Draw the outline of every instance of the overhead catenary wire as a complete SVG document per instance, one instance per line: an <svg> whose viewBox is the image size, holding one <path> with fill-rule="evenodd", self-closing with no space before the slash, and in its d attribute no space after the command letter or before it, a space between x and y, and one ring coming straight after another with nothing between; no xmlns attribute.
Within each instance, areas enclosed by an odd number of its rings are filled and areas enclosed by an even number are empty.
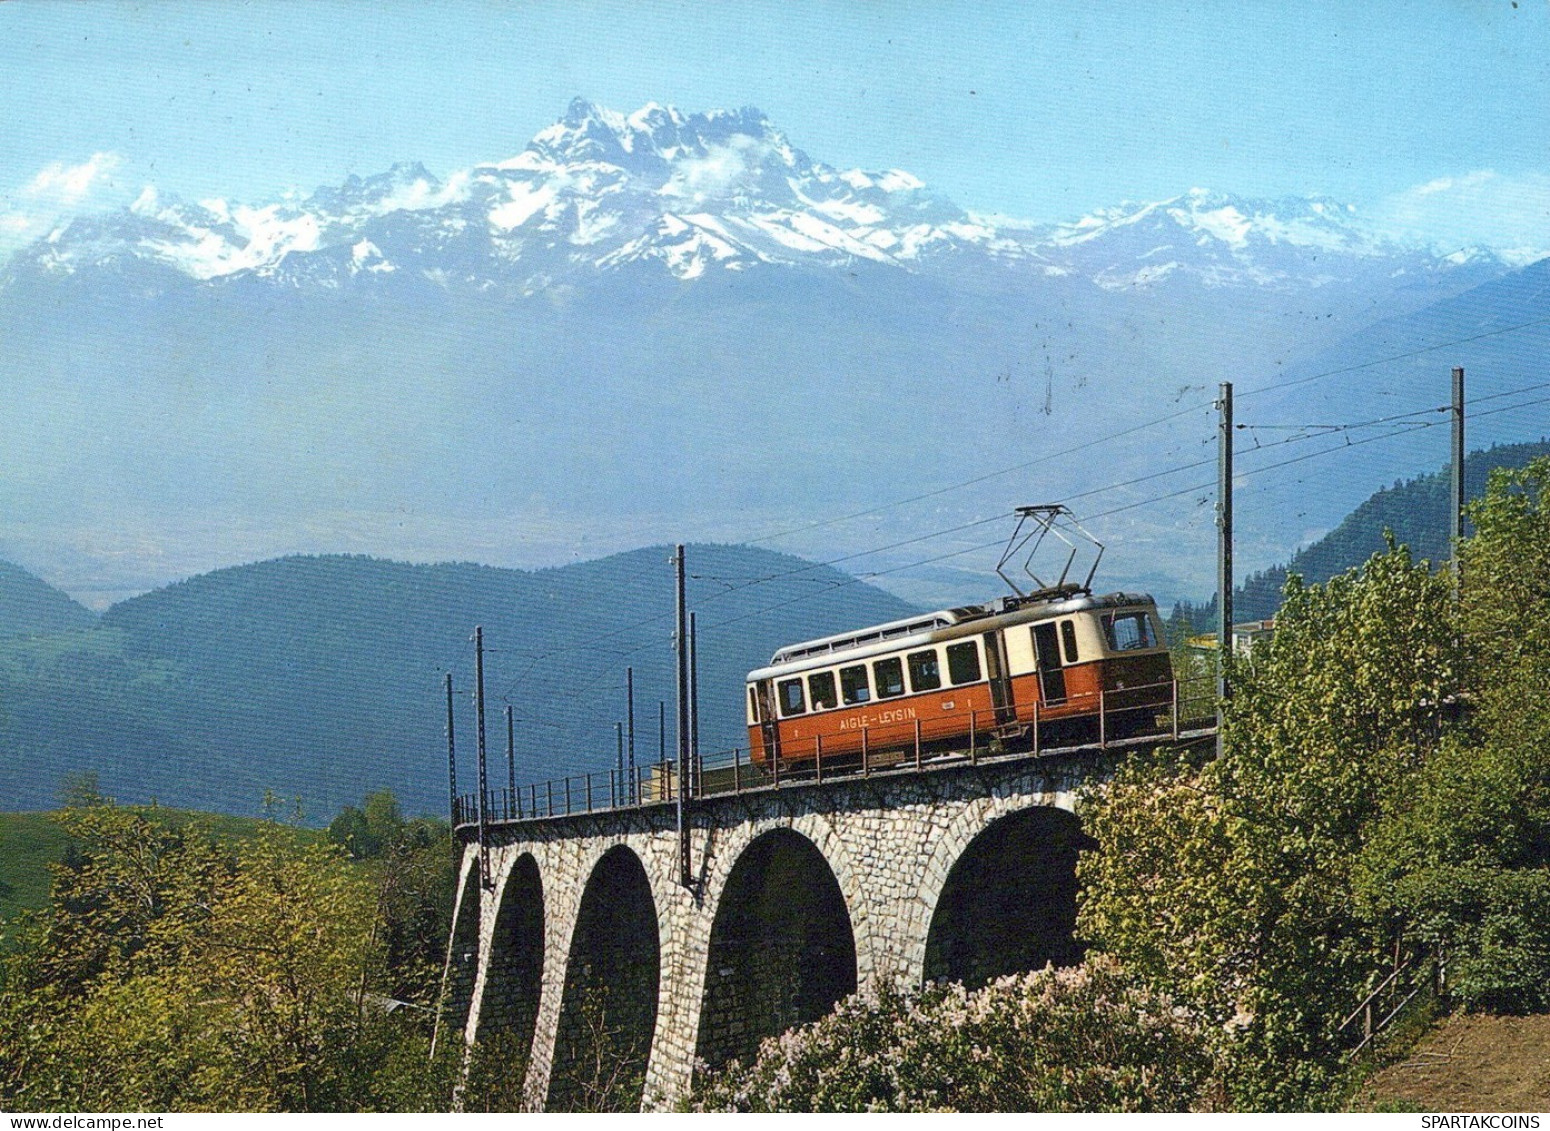
<svg viewBox="0 0 1550 1131"><path fill-rule="evenodd" d="M1209 407L1211 402L1200 402L1120 431L966 480L841 516L746 540L744 544L753 545L867 516L978 484L1055 459L1078 453L1180 418ZM1238 395L1239 400L1258 394L1419 356L1442 349L1550 323L1549 317L1443 342L1349 366L1341 367L1261 387ZM1005 518L1005 513L962 526L931 532L904 541L858 551L747 581L741 585L724 585L723 592L702 598L701 605L747 586L764 584L897 548ZM1267 429L1277 427L1317 428L1324 433L1362 428L1432 412L1447 412L1448 406L1432 409L1423 409L1351 424L1286 426L1252 425L1239 427ZM1177 466L1066 497L1070 499L1086 498L1118 487L1159 478L1213 462L1208 459ZM607 637L617 637L670 618L664 612L609 631ZM1473 398L1473 404L1550 386L1549 381L1521 389ZM532 656L522 674L529 672L536 663L575 646L567 645ZM1119 511L1111 511L1088 517L1094 519ZM1164 499L1188 492L1165 494ZM1475 413L1477 418L1495 413ZM1261 450L1272 445L1257 445ZM1119 509L1133 509L1133 504Z"/></svg>
<svg viewBox="0 0 1550 1131"><path fill-rule="evenodd" d="M999 542L982 543L879 570L874 570L835 580L815 579L823 588L705 626L712 630L828 595L837 589L995 547ZM1010 512L939 530L749 580L705 597L702 606L736 591L791 578L814 569L823 568L964 531L1006 519ZM1442 423L1437 421L1397 429L1276 463L1242 471L1240 479ZM668 613L651 617L541 654L534 661L567 651L596 648L606 641L668 619ZM1208 458L1177 465L1159 471L1108 484L1067 497L1071 498L1090 497L1204 466L1215 461ZM1209 481L1129 502L1086 516L1092 521L1186 495L1212 489ZM1327 427L1347 432L1438 412L1435 407ZM1291 436L1256 448L1256 453L1329 436L1328 431ZM604 649L611 655L622 660L656 647L658 642L648 641L627 649ZM594 678L579 690L592 690L601 681Z"/></svg>
<svg viewBox="0 0 1550 1131"><path fill-rule="evenodd" d="M1011 467L848 515L749 540L749 544L770 541L790 533L832 525L980 483L1063 455L1067 455L1189 414L1207 406L1194 405L1137 426ZM764 576L733 579L737 584L714 578L725 588L702 599L703 604L742 589L791 578L806 572L942 537L1001 519L1006 515L999 515L931 532ZM837 589L991 548L1000 543L991 542L974 545L829 582L819 578L810 579L819 589L752 611L706 626L714 629L827 595ZM1453 345L1511 332L1550 322L1550 317L1405 352L1358 365L1343 367L1252 390L1250 395L1417 356ZM1352 431L1448 411L1448 405L1342 424L1294 425L1284 426L1297 429L1298 434L1271 444L1256 445L1255 453L1285 444L1325 437L1335 432ZM1446 421L1435 421L1392 430L1376 436L1355 440L1242 472L1240 479L1258 475L1441 424ZM1089 497L1180 473L1211 461L1203 460L1177 465L1151 473L1084 491L1069 498ZM1091 521L1183 495L1210 490L1211 484L1203 483L1137 500L1088 516ZM1475 405L1550 387L1550 381L1472 398ZM1550 403L1550 398L1541 398L1470 414L1477 419ZM611 630L603 636L616 637L667 619L666 613ZM600 642L598 637L541 654L536 659ZM655 645L650 642L614 654L628 656ZM1248 430L1270 430L1274 425L1248 425Z"/></svg>
<svg viewBox="0 0 1550 1131"><path fill-rule="evenodd" d="M1238 393L1236 399L1241 400L1335 376L1356 372L1399 361L1412 359L1429 353L1523 330L1550 323L1550 315L1517 324L1425 346L1361 363L1357 363L1265 385Z"/></svg>
<svg viewBox="0 0 1550 1131"><path fill-rule="evenodd" d="M1203 401L1102 437L1037 457L1031 460L905 498L877 505L845 515L804 524L746 540L744 544L754 545L868 516L985 482L1132 435L1210 407L1213 402ZM1425 354L1523 330L1550 323L1550 316L1432 344L1371 360L1269 384L1238 393L1238 401L1262 394L1421 356Z"/></svg>
<svg viewBox="0 0 1550 1131"><path fill-rule="evenodd" d="M1054 452L1049 453L1010 467L1004 468L903 499L881 504L843 516L818 521L760 537L746 540L745 544L754 545L864 517L976 485L1056 459L1076 454L1089 449L1160 425L1209 407L1211 402L1201 402L1105 436Z"/></svg>
<svg viewBox="0 0 1550 1131"><path fill-rule="evenodd" d="M773 613L847 587L865 583L876 578L910 570L993 548L1001 543L997 541L976 544L854 576L835 579L816 593L804 593L779 602L717 621L706 628L717 629ZM1329 446L1284 460L1247 469L1236 478L1247 478L1268 473L1285 467L1326 457L1344 455L1356 448L1442 425L1447 421L1423 421L1376 435ZM1215 484L1204 482L1126 503L1089 516L1090 521L1192 493L1209 492ZM1495 414L1550 401L1548 397L1520 405L1508 405L1489 412ZM1301 436L1278 442L1277 446L1313 438L1309 436ZM602 724L580 728L588 731L600 728ZM652 645L646 644L630 651L637 652ZM1377 422L1355 422L1351 427ZM1190 465L1185 465L1172 471L1186 470Z"/></svg>
<svg viewBox="0 0 1550 1131"><path fill-rule="evenodd" d="M930 557L833 581L830 590L864 583L869 580L999 546L998 541L972 545ZM1340 453L1352 448L1437 425L1443 422L1424 422L1411 427L1337 445L1281 462L1250 469L1241 473L1238 478L1245 478L1318 457ZM1213 486L1213 482L1205 482L1126 503L1086 517L1092 521L1140 507L1209 489ZM710 624L707 628L721 628L815 598L815 594L801 594L780 602ZM1199 466L1198 462L1170 469L1173 473ZM1094 490L1087 494L1129 485L1130 481ZM1284 444L1312 437L1299 437L1278 442Z"/></svg>

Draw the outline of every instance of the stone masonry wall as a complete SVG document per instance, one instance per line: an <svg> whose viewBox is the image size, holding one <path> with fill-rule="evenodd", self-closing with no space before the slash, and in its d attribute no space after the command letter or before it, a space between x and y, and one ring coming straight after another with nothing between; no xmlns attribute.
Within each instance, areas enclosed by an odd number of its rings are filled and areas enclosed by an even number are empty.
<svg viewBox="0 0 1550 1131"><path fill-rule="evenodd" d="M489 872L481 883L475 845L465 846L464 887L478 903L477 971L469 989L466 1016L455 1006L445 1014L447 1025L474 1039L486 1008L504 1012L523 995L502 982L523 965L507 939L496 947L496 915L519 860L530 857L541 883L543 941L537 1012L525 1091L532 1109L541 1109L549 1092L569 960L581 902L595 868L609 850L621 845L639 860L656 912L659 984L642 1104L647 1109L667 1106L691 1085L708 982L721 975L710 969L712 928L732 871L747 848L768 831L784 828L811 843L831 870L849 916L859 989L919 987L927 973L928 934L950 872L978 835L999 818L1040 806L1073 811L1080 788L1108 776L1111 763L1092 757L1026 760L799 787L697 801L690 814L694 884L680 885L674 811L669 805L496 826L488 848ZM957 876L950 900L974 907L973 885L991 884L997 873L981 863ZM713 1024L732 1035L723 992L715 995ZM752 978L792 964L772 960L748 965ZM449 953L448 990L456 991L465 974ZM766 1008L786 991L774 990L749 995ZM462 948L469 929L461 912L454 933L464 935L448 952Z"/></svg>

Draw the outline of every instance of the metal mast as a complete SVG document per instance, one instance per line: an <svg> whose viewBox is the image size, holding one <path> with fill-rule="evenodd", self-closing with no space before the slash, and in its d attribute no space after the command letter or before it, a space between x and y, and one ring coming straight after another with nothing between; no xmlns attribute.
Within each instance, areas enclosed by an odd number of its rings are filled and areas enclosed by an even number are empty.
<svg viewBox="0 0 1550 1131"><path fill-rule="evenodd" d="M482 626L476 626L474 634L475 650L475 691L478 786L477 810L478 814L478 839L480 847L481 871L484 882L489 882L486 854L488 816L487 811L487 759L485 713Z"/></svg>
<svg viewBox="0 0 1550 1131"><path fill-rule="evenodd" d="M687 819L687 798L689 790L689 640L687 631L684 546L678 543L674 559L676 594L675 623L675 643L677 674L677 772L676 811L679 840L680 875L682 886L691 887L692 877L691 857Z"/></svg>
<svg viewBox="0 0 1550 1131"><path fill-rule="evenodd" d="M1459 551L1463 535L1463 522L1465 502L1465 453L1464 368L1455 366L1452 370L1452 414L1453 418L1451 472L1450 538L1455 597L1459 596L1460 570Z"/></svg>
<svg viewBox="0 0 1550 1131"><path fill-rule="evenodd" d="M1232 656L1233 604L1233 387L1231 382L1222 382L1217 406L1219 411L1219 468L1217 514L1218 527L1217 595L1219 620L1217 637L1218 651L1217 694L1219 702L1227 700L1232 695L1227 673ZM1219 705L1217 722L1220 736L1222 711Z"/></svg>
<svg viewBox="0 0 1550 1131"><path fill-rule="evenodd" d="M453 685L452 676L449 671L444 677L446 708L446 719L445 728L447 744L449 783L449 811L454 827L458 822L458 803L455 750Z"/></svg>

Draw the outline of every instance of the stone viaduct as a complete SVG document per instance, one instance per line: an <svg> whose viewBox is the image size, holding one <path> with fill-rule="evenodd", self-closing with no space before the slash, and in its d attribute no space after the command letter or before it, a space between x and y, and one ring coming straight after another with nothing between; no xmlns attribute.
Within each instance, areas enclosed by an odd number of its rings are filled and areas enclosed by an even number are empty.
<svg viewBox="0 0 1550 1131"><path fill-rule="evenodd" d="M525 1071L524 1104L531 1109L666 1106L688 1089L699 1064L714 1067L753 1054L761 1039L827 1013L838 1000L855 991L915 987L935 979L982 983L1001 974L1078 961L1075 866L1078 852L1095 847L1074 816L1079 791L1110 774L1119 752L1088 750L957 764L699 798L688 807L692 884L684 887L674 806L662 803L488 824L481 846L475 825L459 825L463 855L437 1040L462 1038L472 1047L499 1037L515 1071Z"/></svg>

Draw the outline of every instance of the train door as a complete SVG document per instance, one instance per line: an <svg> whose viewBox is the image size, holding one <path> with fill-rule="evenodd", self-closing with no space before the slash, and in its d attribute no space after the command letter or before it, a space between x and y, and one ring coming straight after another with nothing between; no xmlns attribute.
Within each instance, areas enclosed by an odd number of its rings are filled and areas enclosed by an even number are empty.
<svg viewBox="0 0 1550 1131"><path fill-rule="evenodd" d="M1063 703L1067 697L1065 680L1055 622L1049 621L1034 625L1032 630L1043 701L1047 704Z"/></svg>
<svg viewBox="0 0 1550 1131"><path fill-rule="evenodd" d="M767 759L779 758L779 733L775 708L775 702L771 692L772 680L762 680L757 685L757 704L765 755Z"/></svg>
<svg viewBox="0 0 1550 1131"><path fill-rule="evenodd" d="M997 725L1004 725L1014 721L1015 713L1011 684L1007 674L1008 669L1004 649L1002 632L997 631L986 633L983 638L987 673Z"/></svg>

